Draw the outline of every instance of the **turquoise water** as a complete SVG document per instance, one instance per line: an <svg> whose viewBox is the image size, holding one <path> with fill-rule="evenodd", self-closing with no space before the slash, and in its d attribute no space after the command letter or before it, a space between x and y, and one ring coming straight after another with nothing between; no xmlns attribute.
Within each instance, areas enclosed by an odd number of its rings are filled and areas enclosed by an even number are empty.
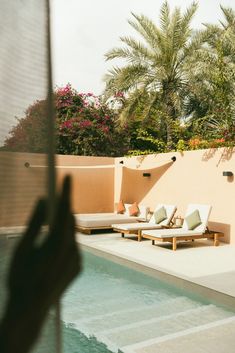
<svg viewBox="0 0 235 353"><path fill-rule="evenodd" d="M62 317L64 324L64 347L65 353L93 353L124 352L128 348L166 335L170 335L190 329L199 328L203 325L210 325L233 316L233 313L200 298L187 294L183 291L142 273L89 253L84 253L84 270L82 274L73 284L66 293L62 301L63 305Z"/></svg>
<svg viewBox="0 0 235 353"><path fill-rule="evenodd" d="M8 239L8 238L4 236L0 236L0 299L1 297L0 304L0 319L2 317L7 295L6 284L6 275L8 272L9 264L11 256L17 243L17 238L12 238ZM51 311L46 322L42 331L41 336L31 353L56 353L55 330L55 316L53 311ZM35 312L37 309L35 307Z"/></svg>
<svg viewBox="0 0 235 353"><path fill-rule="evenodd" d="M152 341L156 341L168 336L185 334L189 331L202 330L205 326L209 327L231 319L235 319L234 313L196 296L187 293L143 273L94 255L88 252L83 252L83 272L73 283L62 298L62 325L64 353L109 353L146 352L139 347L148 347ZM1 317L6 295L4 283L10 256L15 245L15 241L0 238L0 279L1 283L0 290L0 317ZM55 325L53 312L51 312L43 331L41 339L33 350L33 353L55 353Z"/></svg>

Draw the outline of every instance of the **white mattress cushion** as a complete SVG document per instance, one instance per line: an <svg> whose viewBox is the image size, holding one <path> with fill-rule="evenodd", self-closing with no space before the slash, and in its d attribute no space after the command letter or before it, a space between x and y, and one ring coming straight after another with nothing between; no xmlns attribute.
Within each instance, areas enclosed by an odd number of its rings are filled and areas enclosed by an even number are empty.
<svg viewBox="0 0 235 353"><path fill-rule="evenodd" d="M98 214L83 214L75 215L76 223L77 226L87 228L105 227L109 227L112 228L112 224L116 222L120 223L124 223L137 222L139 218L140 217L134 217L126 216L125 214L107 213L102 213Z"/></svg>
<svg viewBox="0 0 235 353"><path fill-rule="evenodd" d="M132 205L130 204L125 204L126 210L124 214L110 213L104 213L82 214L75 214L76 224L78 227L91 228L108 227L112 228L112 224L117 223L121 224L126 223L137 223L139 219L140 220L146 220L149 210L149 208L145 206L141 205L138 206L140 210L140 214L137 216L129 216L129 213L128 208Z"/></svg>
<svg viewBox="0 0 235 353"><path fill-rule="evenodd" d="M136 230L153 229L157 229L161 228L161 225L154 224L149 222L138 222L135 223L131 222L133 223L121 224L112 224L112 227L116 229L127 231Z"/></svg>
<svg viewBox="0 0 235 353"><path fill-rule="evenodd" d="M188 230L180 228L181 229L175 228L171 229L155 230L154 230L143 232L143 235L149 235L158 238L176 237L180 237L194 235L201 235L205 232L201 232L196 230Z"/></svg>

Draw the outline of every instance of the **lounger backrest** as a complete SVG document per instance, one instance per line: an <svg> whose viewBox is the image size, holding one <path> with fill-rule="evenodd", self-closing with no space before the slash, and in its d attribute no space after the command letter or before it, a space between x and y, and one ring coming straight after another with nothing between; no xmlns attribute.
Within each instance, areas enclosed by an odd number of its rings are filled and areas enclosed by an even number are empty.
<svg viewBox="0 0 235 353"><path fill-rule="evenodd" d="M201 221L202 222L199 226L194 229L194 231L198 231L200 233L204 233L206 229L209 217L211 210L212 207L210 205L196 204L189 204L187 210L185 214L185 218L186 217L192 213L193 211L198 210L200 215ZM188 227L186 222L184 218L184 220L182 228L188 230Z"/></svg>
<svg viewBox="0 0 235 353"><path fill-rule="evenodd" d="M154 211L155 212L162 207L164 207L166 211L167 215L167 219L163 220L163 221L157 224L162 225L169 225L176 211L177 207L175 205L159 204L158 204ZM153 214L149 222L149 223L156 224L154 213Z"/></svg>
<svg viewBox="0 0 235 353"><path fill-rule="evenodd" d="M139 204L138 207L140 211L139 216L138 214L138 218L140 218L146 220L147 220L147 216L149 212L149 208L143 205ZM124 215L129 216L129 206L130 208L131 204L126 204L125 202L124 206L125 204L125 210Z"/></svg>

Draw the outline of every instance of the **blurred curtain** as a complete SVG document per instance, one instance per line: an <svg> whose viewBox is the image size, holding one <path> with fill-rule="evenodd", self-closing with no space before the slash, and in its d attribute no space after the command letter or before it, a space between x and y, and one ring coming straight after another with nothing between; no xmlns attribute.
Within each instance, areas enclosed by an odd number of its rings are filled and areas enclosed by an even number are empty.
<svg viewBox="0 0 235 353"><path fill-rule="evenodd" d="M51 113L51 78L49 20L49 2L45 0L1 0L0 5L0 120L0 251L0 317L2 312L6 295L5 284L5 277L11 253L26 225L33 207L37 199L46 195L53 195L54 182L53 167L53 149L51 148L53 139L52 129L53 123L53 117ZM56 327L53 313L51 313L40 340L32 352L51 353L56 352Z"/></svg>

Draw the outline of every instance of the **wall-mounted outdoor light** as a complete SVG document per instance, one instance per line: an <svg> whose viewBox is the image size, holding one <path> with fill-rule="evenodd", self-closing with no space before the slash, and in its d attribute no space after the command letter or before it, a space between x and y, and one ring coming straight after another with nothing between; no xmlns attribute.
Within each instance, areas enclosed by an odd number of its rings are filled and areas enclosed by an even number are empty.
<svg viewBox="0 0 235 353"><path fill-rule="evenodd" d="M232 177L233 176L233 172L229 171L223 171L223 176Z"/></svg>
<svg viewBox="0 0 235 353"><path fill-rule="evenodd" d="M174 156L170 159L174 162L176 161L176 157Z"/></svg>
<svg viewBox="0 0 235 353"><path fill-rule="evenodd" d="M143 177L150 177L151 175L151 173L143 173Z"/></svg>
<svg viewBox="0 0 235 353"><path fill-rule="evenodd" d="M124 161L122 159L120 162L119 160L119 164L124 164Z"/></svg>

